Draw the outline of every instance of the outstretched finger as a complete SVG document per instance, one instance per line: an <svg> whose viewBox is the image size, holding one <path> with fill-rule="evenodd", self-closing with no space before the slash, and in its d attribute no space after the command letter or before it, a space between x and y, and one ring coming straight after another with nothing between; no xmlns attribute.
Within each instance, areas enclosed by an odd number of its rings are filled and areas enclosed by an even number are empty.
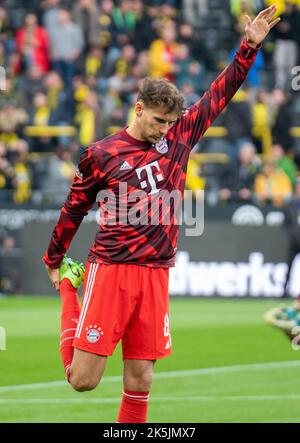
<svg viewBox="0 0 300 443"><path fill-rule="evenodd" d="M273 20L274 16L275 15L277 11L277 6L275 9L274 7L274 11L273 9L269 14L264 17L269 23Z"/></svg>
<svg viewBox="0 0 300 443"><path fill-rule="evenodd" d="M246 21L245 24L246 25L251 25L252 21L250 17L247 15L244 16Z"/></svg>
<svg viewBox="0 0 300 443"><path fill-rule="evenodd" d="M257 18L265 18L271 16L276 12L277 8L277 6L275 5L271 5L271 6L265 9L258 14Z"/></svg>
<svg viewBox="0 0 300 443"><path fill-rule="evenodd" d="M274 20L274 21L269 24L269 28L271 29L279 23L281 19L280 18L280 17Z"/></svg>

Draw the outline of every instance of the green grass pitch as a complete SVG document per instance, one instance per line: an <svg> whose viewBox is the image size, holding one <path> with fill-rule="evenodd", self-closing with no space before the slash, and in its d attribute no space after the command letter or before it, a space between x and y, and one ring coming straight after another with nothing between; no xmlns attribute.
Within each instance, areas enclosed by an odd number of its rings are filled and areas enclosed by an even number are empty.
<svg viewBox="0 0 300 443"><path fill-rule="evenodd" d="M157 362L149 410L149 422L300 422L300 376L300 351L294 351L286 337L279 331L264 324L262 316L266 310L279 302L267 300L237 300L197 299L171 299L171 327L173 343L173 356ZM58 297L19 297L0 299L0 326L6 327L7 339L7 350L0 352L0 422L115 422L118 411L122 389L121 374L123 370L119 346L109 362L103 380L97 390L77 394L65 381L58 348L60 313L60 302Z"/></svg>

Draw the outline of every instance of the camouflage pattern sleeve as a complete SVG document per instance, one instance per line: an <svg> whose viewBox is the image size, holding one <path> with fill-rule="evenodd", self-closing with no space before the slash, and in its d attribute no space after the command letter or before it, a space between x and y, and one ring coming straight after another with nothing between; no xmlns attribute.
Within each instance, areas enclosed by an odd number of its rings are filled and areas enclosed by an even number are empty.
<svg viewBox="0 0 300 443"><path fill-rule="evenodd" d="M180 136L184 138L187 145L191 148L196 144L216 118L222 111L237 91L243 82L255 59L260 46L255 49L251 48L247 43L245 39L243 39L237 51L233 60L223 71L212 84L207 92L205 92L201 99L185 111L183 117L179 120L180 126Z"/></svg>
<svg viewBox="0 0 300 443"><path fill-rule="evenodd" d="M53 231L49 246L43 258L44 263L53 268L59 267L61 261L80 225L84 217L93 206L96 200L97 194L101 188L101 176L99 168L96 165L92 153L92 148L87 148L81 156L79 165L72 184L69 193L61 211L59 219Z"/></svg>

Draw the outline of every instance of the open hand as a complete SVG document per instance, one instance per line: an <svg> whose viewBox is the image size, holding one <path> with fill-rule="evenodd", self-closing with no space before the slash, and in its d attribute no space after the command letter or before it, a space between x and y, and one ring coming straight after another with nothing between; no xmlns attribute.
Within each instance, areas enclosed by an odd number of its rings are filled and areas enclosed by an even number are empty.
<svg viewBox="0 0 300 443"><path fill-rule="evenodd" d="M50 280L52 284L56 290L57 291L59 291L59 268L54 269L49 267L46 265L45 265L47 272L49 276Z"/></svg>
<svg viewBox="0 0 300 443"><path fill-rule="evenodd" d="M262 11L257 15L253 21L252 21L248 15L245 16L246 21L245 30L246 38L248 43L251 47L255 48L263 41L270 31L280 20L280 18L273 19L275 14L277 10L277 5L273 5L268 8Z"/></svg>

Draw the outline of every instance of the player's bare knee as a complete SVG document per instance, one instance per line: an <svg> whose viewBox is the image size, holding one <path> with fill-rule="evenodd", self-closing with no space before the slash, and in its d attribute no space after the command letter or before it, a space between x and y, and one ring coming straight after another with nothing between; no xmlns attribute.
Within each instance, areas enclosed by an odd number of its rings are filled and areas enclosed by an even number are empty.
<svg viewBox="0 0 300 443"><path fill-rule="evenodd" d="M73 375L71 374L69 381L74 390L78 391L76 392L81 392L90 391L94 389L98 386L100 380L89 376L83 376Z"/></svg>
<svg viewBox="0 0 300 443"><path fill-rule="evenodd" d="M140 388L139 390L143 392L149 392L151 389L153 378L153 374L151 373L143 375L140 379Z"/></svg>
<svg viewBox="0 0 300 443"><path fill-rule="evenodd" d="M129 390L145 392L149 392L151 389L153 379L153 375L152 372L147 372L142 374L136 375L131 374L126 376L124 381L125 385L125 388L129 389Z"/></svg>

